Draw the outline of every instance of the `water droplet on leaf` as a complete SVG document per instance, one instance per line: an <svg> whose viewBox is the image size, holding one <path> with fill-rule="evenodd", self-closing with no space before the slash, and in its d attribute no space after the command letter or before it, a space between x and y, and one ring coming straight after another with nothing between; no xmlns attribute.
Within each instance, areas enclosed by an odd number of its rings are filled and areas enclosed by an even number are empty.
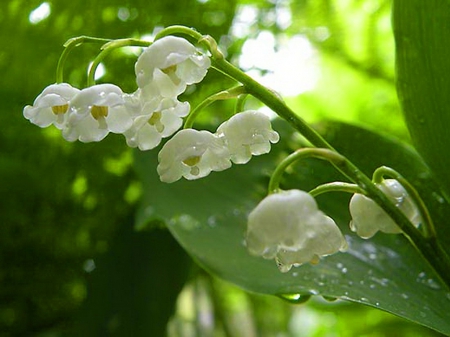
<svg viewBox="0 0 450 337"><path fill-rule="evenodd" d="M293 293L295 294L284 294L278 295L280 298L290 303L297 304L301 304L307 302L311 297L311 295L307 294L308 295L297 294Z"/></svg>

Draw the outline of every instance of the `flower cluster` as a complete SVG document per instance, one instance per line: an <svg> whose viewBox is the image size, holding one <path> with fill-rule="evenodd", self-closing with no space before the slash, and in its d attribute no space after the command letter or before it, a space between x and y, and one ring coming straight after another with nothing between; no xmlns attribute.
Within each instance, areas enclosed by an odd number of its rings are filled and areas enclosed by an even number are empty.
<svg viewBox="0 0 450 337"><path fill-rule="evenodd" d="M229 168L233 163L240 164L248 163L252 155L261 155L270 151L271 145L279 140L279 134L272 130L269 118L259 111L246 111L238 113L222 124L215 133L190 129L178 131L183 123L182 118L189 114L190 106L188 102L180 102L177 97L185 91L187 86L202 81L211 65L210 58L185 39L172 36L167 36L156 41L144 50L135 63L135 72L138 89L132 94L123 93L119 87L113 84L98 84L79 90L66 83L53 84L47 87L36 99L33 105L24 107L24 116L39 127L46 127L53 124L61 131L64 138L69 141L98 142L105 138L109 132L123 134L128 146L142 150L150 150L159 145L162 139L173 136L163 147L159 155L158 173L163 182L173 182L183 177L190 180L204 177L212 171L220 171Z"/></svg>
<svg viewBox="0 0 450 337"><path fill-rule="evenodd" d="M319 210L314 198L308 193L298 190L289 190L269 195L249 214L246 239L247 247L250 253L268 259L275 259L281 272L288 272L292 266L298 266L307 262L314 264L318 262L320 257L330 255L340 251L345 251L347 244L345 239L335 222ZM383 209L372 200L359 193L353 195L349 205L352 218L349 228L359 236L366 239L371 237L378 231L392 234L403 233L400 229ZM396 179L385 179L378 186L408 218L417 228L422 221L420 212L408 193Z"/></svg>
<svg viewBox="0 0 450 337"><path fill-rule="evenodd" d="M210 59L184 38L169 36L156 41L143 51L139 57L135 66L138 88L133 94L123 93L119 86L112 84L98 84L79 90L66 83L51 84L35 100L33 106L26 106L23 113L25 117L38 126L43 127L54 125L61 130L64 138L69 141L96 142L105 138L109 132L123 134L129 146L147 150L154 148L160 143L162 138L169 137L182 126L182 117L186 117L190 110L189 103L178 101L177 97L186 90L187 85L200 82L205 76L210 66Z"/></svg>
<svg viewBox="0 0 450 337"><path fill-rule="evenodd" d="M270 119L259 111L248 110L234 115L227 121L220 125L215 133L190 129L181 130L165 144L159 154L159 164L157 169L162 181L167 182L173 182L183 177L190 180L204 177L212 171L221 171L228 168L233 164L243 164L249 161L252 155L261 155L269 152L271 148L271 143L276 143L279 139L278 133L272 130Z"/></svg>

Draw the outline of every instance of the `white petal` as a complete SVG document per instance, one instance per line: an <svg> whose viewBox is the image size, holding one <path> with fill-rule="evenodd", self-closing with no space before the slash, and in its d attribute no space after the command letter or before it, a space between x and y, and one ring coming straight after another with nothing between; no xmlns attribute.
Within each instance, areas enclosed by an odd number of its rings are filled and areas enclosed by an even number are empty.
<svg viewBox="0 0 450 337"><path fill-rule="evenodd" d="M247 231L247 246L250 253L269 259L276 258L282 267L281 271L287 271L294 265L300 265L306 262L315 261L319 257L329 255L346 249L347 245L345 239L334 221L319 210L313 197L304 191L296 190L290 190L266 196L249 215Z"/></svg>
<svg viewBox="0 0 450 337"><path fill-rule="evenodd" d="M233 162L238 164L247 163L250 159L248 154L259 155L264 154L269 152L271 148L271 143L276 143L279 139L279 134L272 130L270 119L261 112L249 110L237 114L233 116L227 121L221 124L217 130L217 134L223 136L226 142L231 154Z"/></svg>
<svg viewBox="0 0 450 337"><path fill-rule="evenodd" d="M24 117L28 119L33 123L41 127L46 127L54 123L59 128L61 128L61 123L64 119L64 118L53 113L52 108L55 107L61 107L67 105L70 101L79 91L79 90L65 83L61 83L59 84L53 84L46 87L43 91L35 100L32 106L25 106L23 113Z"/></svg>
<svg viewBox="0 0 450 337"><path fill-rule="evenodd" d="M110 110L107 117L105 117L109 130L114 133L123 133L131 127L133 123L130 113L124 105L123 105L108 109Z"/></svg>
<svg viewBox="0 0 450 337"><path fill-rule="evenodd" d="M173 182L179 179L183 176L187 179L196 179L201 178L207 175L212 171L219 171L230 167L231 165L227 148L222 144L220 140L211 133L207 131L201 131L190 129L185 129L180 131L164 145L159 154L159 164L157 168L161 181L166 182ZM194 159L195 163L191 164L186 163Z"/></svg>
<svg viewBox="0 0 450 337"><path fill-rule="evenodd" d="M403 233L401 230L385 211L372 200L361 194L354 194L350 201L349 208L352 218L350 228L359 236L363 238L370 238L379 231L386 233L393 234ZM423 220L416 205L406 191L396 179L385 179L382 183L377 185L405 215L417 228Z"/></svg>
<svg viewBox="0 0 450 337"><path fill-rule="evenodd" d="M24 117L32 122L32 123L41 127L47 127L50 125L55 123L57 119L57 117L53 112L51 108L41 108L29 106L25 106L23 113Z"/></svg>
<svg viewBox="0 0 450 337"><path fill-rule="evenodd" d="M109 107L124 103L122 90L118 86L111 84L100 84L89 87L81 90L71 101L71 107L75 110L81 110L94 105L99 106L105 106Z"/></svg>
<svg viewBox="0 0 450 337"><path fill-rule="evenodd" d="M152 149L159 145L161 141L161 134L152 126L147 123L147 124L142 127L137 134L137 143L140 150L144 151Z"/></svg>

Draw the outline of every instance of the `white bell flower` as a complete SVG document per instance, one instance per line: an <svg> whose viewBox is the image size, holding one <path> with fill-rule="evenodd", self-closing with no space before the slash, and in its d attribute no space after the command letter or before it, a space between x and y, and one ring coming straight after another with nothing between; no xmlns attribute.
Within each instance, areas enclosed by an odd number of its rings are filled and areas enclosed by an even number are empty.
<svg viewBox="0 0 450 337"><path fill-rule="evenodd" d="M345 239L339 228L332 219L319 210L315 200L309 193L299 190L287 190L272 194L263 199L249 215L246 240L248 250L252 254L268 259L275 259L281 272L288 272L292 266L298 266L307 262L315 264L319 262L320 257L333 254L339 251L345 251L348 247Z"/></svg>
<svg viewBox="0 0 450 337"><path fill-rule="evenodd" d="M62 129L65 118L69 109L69 104L71 100L80 90L73 87L67 83L51 84L44 89L40 95L36 98L32 106L26 106L23 111L24 117L34 124L35 124L41 127L47 127L53 124L59 129Z"/></svg>
<svg viewBox="0 0 450 337"><path fill-rule="evenodd" d="M146 101L141 101L141 110L140 115L134 118L131 128L124 132L128 146L133 147L137 147L141 150L145 151L154 148L160 144L162 138L168 137L174 134L183 125L182 117L187 116L190 110L190 106L188 102L181 102L174 98L163 98L158 102L154 100ZM155 103L160 103L157 106Z"/></svg>
<svg viewBox="0 0 450 337"><path fill-rule="evenodd" d="M231 163L228 150L220 138L209 132L204 130L200 131L192 129L183 129L174 135L163 147L158 155L159 163L157 170L160 177L161 181L169 183L176 181L183 177L189 180L199 179L206 176L212 171L221 171L231 167Z"/></svg>
<svg viewBox="0 0 450 337"><path fill-rule="evenodd" d="M224 138L227 145L230 151L232 161L237 164L245 164L251 159L252 155L261 155L269 152L271 148L271 143L275 143L279 141L279 134L272 129L269 117L263 113L258 111L249 110L237 114L233 116L227 121L220 125L216 133Z"/></svg>
<svg viewBox="0 0 450 337"><path fill-rule="evenodd" d="M200 82L204 78L211 63L210 59L207 55L203 54L193 45L183 38L172 36L166 36L156 41L147 48L144 51L139 57L135 65L135 70L138 85L141 89L156 82L160 93L163 97L176 97L185 91L187 85Z"/></svg>
<svg viewBox="0 0 450 337"><path fill-rule="evenodd" d="M132 119L131 114L125 103L122 90L118 86L111 84L99 84L81 90L77 95L73 97L70 103L70 110L68 118L63 129L63 136L66 140L71 141L79 140L83 142L94 142L99 141L105 138L109 132L118 133L122 133L131 127L132 123Z"/></svg>
<svg viewBox="0 0 450 337"><path fill-rule="evenodd" d="M361 194L354 194L350 201L349 208L352 218L350 225L351 230L357 233L357 235L363 238L369 238L376 234L376 232L380 231L385 233L394 234L402 233L402 231L385 211L371 199ZM386 194L391 201L396 205L413 224L417 227L422 223L422 218L420 212L412 199L402 185L396 179L386 179L376 186Z"/></svg>

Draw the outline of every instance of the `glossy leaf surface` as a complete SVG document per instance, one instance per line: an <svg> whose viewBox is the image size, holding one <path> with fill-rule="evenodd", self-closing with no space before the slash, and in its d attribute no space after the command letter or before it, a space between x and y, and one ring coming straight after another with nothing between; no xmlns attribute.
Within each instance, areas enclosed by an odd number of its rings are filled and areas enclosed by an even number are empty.
<svg viewBox="0 0 450 337"><path fill-rule="evenodd" d="M137 154L138 170L145 184L143 201L138 226L143 227L147 221L157 219L164 221L181 245L208 271L243 288L254 292L284 296L291 300L301 301L305 295L319 295L353 301L373 306L446 333L450 334L450 319L447 308L450 304L450 295L444 285L440 283L427 264L402 235L378 234L370 240L362 240L349 231L348 201L350 196L339 193L322 195L317 198L321 209L334 218L344 233L350 246L348 251L324 258L318 265L303 265L283 274L279 272L274 261L248 255L244 238L247 214L265 195L269 176L279 158L299 146L289 135L289 128L281 124L274 127L283 137L270 154L254 158L246 165L235 165L232 169L211 175L198 181L179 181L171 185L161 183L156 173L156 153ZM396 141L359 128L343 124L322 124L319 128L336 147L370 174L373 169L383 164L394 167L408 178L422 193L433 210L433 215L438 218L448 210L448 206L434 190L427 168L412 150ZM321 183L343 179L329 164L316 160L309 160L297 164L287 173L282 188L310 189Z"/></svg>
<svg viewBox="0 0 450 337"><path fill-rule="evenodd" d="M409 131L416 147L442 184L443 190L450 196L450 176L448 172L450 161L448 150L450 143L450 135L449 131L450 123L450 64L449 60L450 46L450 2L439 0L422 1L418 0L394 0L393 5L393 24L396 43L396 51L397 89Z"/></svg>

